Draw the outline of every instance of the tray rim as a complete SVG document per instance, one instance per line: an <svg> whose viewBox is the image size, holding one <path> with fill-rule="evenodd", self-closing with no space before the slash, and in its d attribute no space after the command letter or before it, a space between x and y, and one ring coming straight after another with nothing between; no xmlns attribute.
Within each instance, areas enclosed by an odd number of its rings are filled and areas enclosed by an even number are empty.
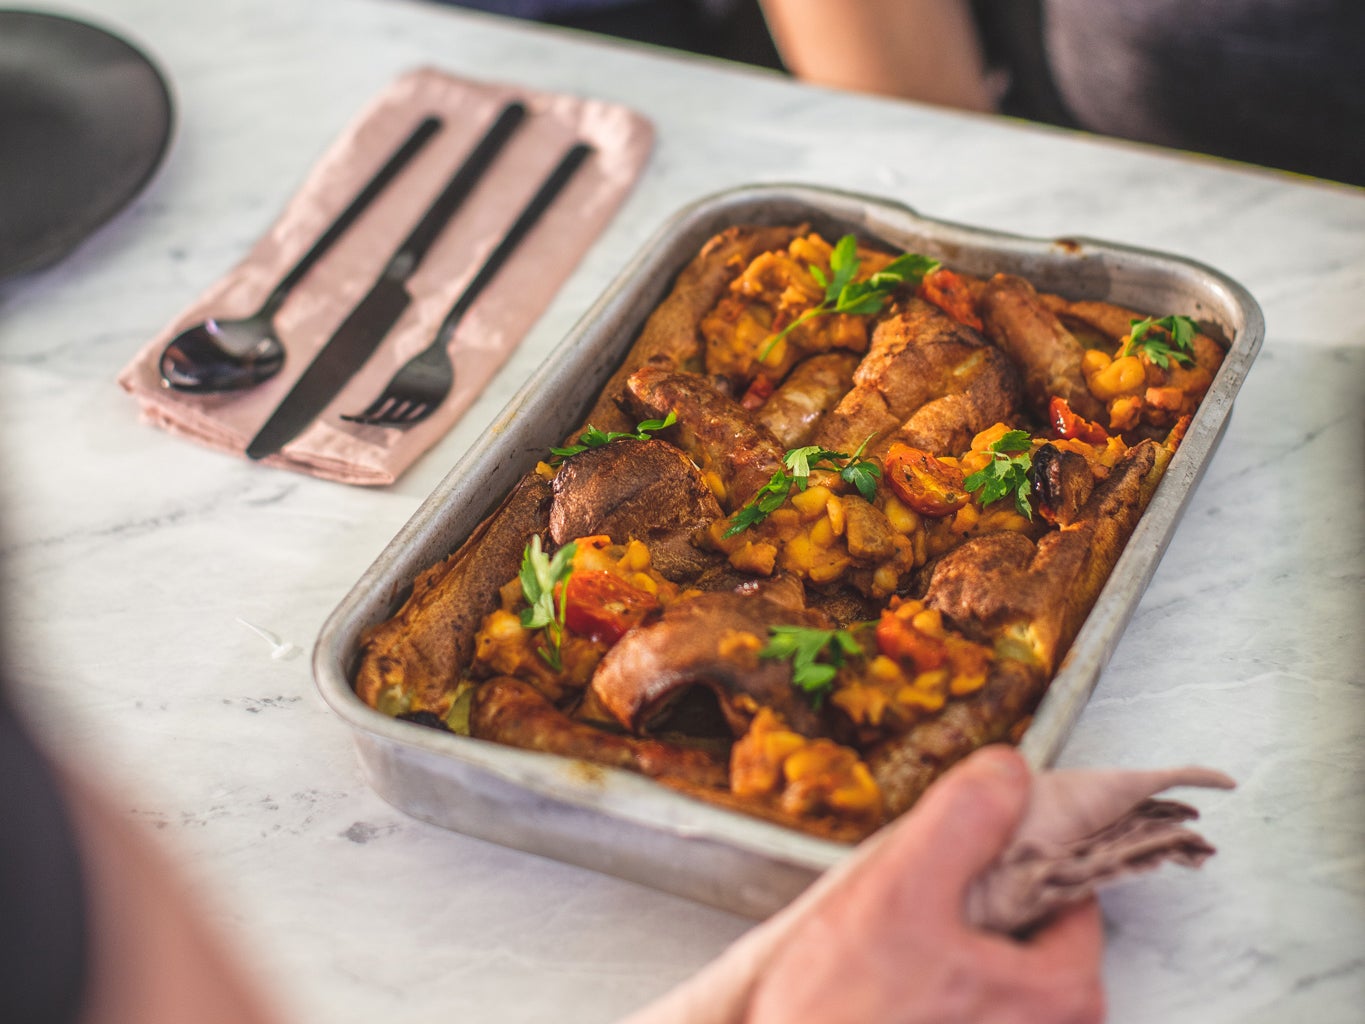
<svg viewBox="0 0 1365 1024"><path fill-rule="evenodd" d="M1095 260L1106 273L1131 273L1134 266L1187 275L1207 288L1201 318L1206 320L1217 302L1221 318L1237 321L1223 366L1148 506L1056 674L1019 747L1036 769L1051 765L1093 691L1227 425L1234 398L1264 338L1264 319L1257 301L1239 283L1211 266L1171 253L1078 236L1051 239L1003 232L929 217L895 199L810 185L777 183L739 186L698 198L680 208L653 233L490 424L488 438L513 436L524 412L558 375L584 372L592 360L582 344L602 324L620 316L622 305L652 289L660 299L681 266L666 267L684 237L712 235L717 224L752 222L785 223L783 208L805 207L835 221L857 221L872 238L914 230L933 233L943 249L984 249L1016 259ZM598 768L590 784L570 773L571 759L441 733L387 717L360 702L349 683L350 669L364 625L373 624L376 595L384 595L391 613L416 574L431 564L423 544L452 504L475 497L471 480L523 472L527 464L507 468L508 453L480 442L461 457L328 616L314 646L312 663L316 685L327 706L368 740L463 762L475 771L493 774L536 796L654 830L732 845L757 857L821 872L853 848L690 798L623 770ZM615 353L615 361L628 349L628 340Z"/></svg>

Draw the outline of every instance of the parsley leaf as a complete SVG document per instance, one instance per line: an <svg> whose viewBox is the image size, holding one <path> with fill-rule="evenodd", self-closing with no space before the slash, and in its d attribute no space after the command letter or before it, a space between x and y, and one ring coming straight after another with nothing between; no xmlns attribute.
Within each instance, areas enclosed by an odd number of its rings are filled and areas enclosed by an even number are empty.
<svg viewBox="0 0 1365 1024"><path fill-rule="evenodd" d="M641 421L634 432L605 432L589 424L585 430L579 437L577 444L563 447L553 447L549 450L557 462L591 448L603 447L617 440L627 439L648 440L651 434L659 432L676 423L677 418L675 412L670 411L663 419Z"/></svg>
<svg viewBox="0 0 1365 1024"><path fill-rule="evenodd" d="M862 648L850 632L842 629L827 630L787 625L769 626L770 642L758 655L762 658L791 660L793 670L792 685L807 695L813 707L818 709L831 691L839 667L843 666L848 658L862 654Z"/></svg>
<svg viewBox="0 0 1365 1024"><path fill-rule="evenodd" d="M875 499L877 484L882 475L881 467L876 463L862 457L873 435L869 435L854 453L847 457L847 461L840 471L840 478L855 487L863 498L870 503Z"/></svg>
<svg viewBox="0 0 1365 1024"><path fill-rule="evenodd" d="M788 450L783 457L783 462L792 472L792 476L802 491L807 485L813 459L817 465L828 457L837 454L816 446L806 446Z"/></svg>
<svg viewBox="0 0 1365 1024"><path fill-rule="evenodd" d="M576 543L570 542L548 557L544 552L539 534L533 534L524 551L519 577L523 594L529 606L521 612L520 623L526 629L543 629L549 647L538 648L538 653L557 672L561 667L560 648L565 628L564 622L566 610L565 587L561 587L559 600L556 607L554 592L557 585L566 583L573 570L573 559L576 553Z"/></svg>
<svg viewBox="0 0 1365 1024"><path fill-rule="evenodd" d="M992 460L984 467L966 478L963 486L970 492L981 491L979 498L982 505L989 505L1013 493L1016 510L1032 521L1033 511L1029 500L1031 491L1031 438L1024 430L1010 430L990 445Z"/></svg>
<svg viewBox="0 0 1365 1024"><path fill-rule="evenodd" d="M761 522L780 507L786 499L794 479L783 471L778 469L770 479L735 515L731 525L722 536L726 538L733 536Z"/></svg>
<svg viewBox="0 0 1365 1024"><path fill-rule="evenodd" d="M1131 320L1129 336L1119 355L1124 356L1137 352L1145 354L1150 362L1164 369L1169 369L1169 360L1173 358L1182 366L1193 365L1192 349L1193 339L1197 331L1197 326L1191 318L1183 315L1172 315L1158 319L1151 318ZM1153 333L1153 328L1159 328L1163 333Z"/></svg>
<svg viewBox="0 0 1365 1024"><path fill-rule="evenodd" d="M832 470L838 470L840 478L854 486L866 501L871 502L875 499L877 481L881 475L881 469L876 463L863 459L862 455L871 439L871 435L852 455L832 451L816 446L806 446L788 450L783 456L783 464L790 473L783 469L776 470L762 489L736 513L731 525L723 535L727 539L763 521L785 501L793 485L803 491L807 488L811 471L825 464Z"/></svg>
<svg viewBox="0 0 1365 1024"><path fill-rule="evenodd" d="M818 265L809 266L810 275L824 290L824 296L820 303L804 312L765 343L758 356L759 361L766 359L776 344L798 326L818 316L828 314L873 315L881 311L893 291L907 283L917 284L929 273L939 268L939 261L917 254L903 254L864 281L854 281L860 262L857 253L857 240L853 234L842 235L830 253L830 277Z"/></svg>

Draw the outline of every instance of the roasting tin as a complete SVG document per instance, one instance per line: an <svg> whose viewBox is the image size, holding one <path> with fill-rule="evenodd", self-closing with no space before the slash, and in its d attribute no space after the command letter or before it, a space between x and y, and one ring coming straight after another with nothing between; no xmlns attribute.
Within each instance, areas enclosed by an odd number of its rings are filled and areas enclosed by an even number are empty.
<svg viewBox="0 0 1365 1024"><path fill-rule="evenodd" d="M762 918L782 906L825 869L847 854L849 847L696 801L629 772L449 734L381 715L358 700L350 684L364 630L394 615L418 574L456 549L526 471L577 428L647 317L706 240L729 225L807 223L830 239L849 233L938 258L953 268L975 274L1009 271L1068 298L1106 300L1155 314L1180 313L1219 328L1232 347L1148 507L1022 739L1021 749L1033 766L1047 766L1057 756L1140 599L1192 493L1226 428L1232 402L1263 339L1263 318L1257 303L1240 285L1206 266L1168 255L1084 239L1043 240L1009 235L928 219L897 203L880 198L803 186L753 186L722 192L689 205L667 222L503 410L480 443L457 464L350 591L324 625L314 652L314 674L324 700L352 727L363 771L379 795L419 819L507 846L573 863L749 916Z"/></svg>

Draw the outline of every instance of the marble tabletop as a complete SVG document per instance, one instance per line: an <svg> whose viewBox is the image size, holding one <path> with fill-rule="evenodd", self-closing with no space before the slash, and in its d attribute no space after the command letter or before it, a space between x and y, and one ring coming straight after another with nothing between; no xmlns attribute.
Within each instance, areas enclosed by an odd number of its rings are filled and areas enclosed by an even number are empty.
<svg viewBox="0 0 1365 1024"><path fill-rule="evenodd" d="M1362 599L1365 409L1365 192L1006 121L800 86L778 75L400 0L236 0L228 5L145 0L31 1L28 6L86 16L123 34L154 55L174 88L178 121L166 163L136 202L55 268L0 282L0 408L7 675L41 735L59 756L102 775L124 809L179 855L197 890L278 999L302 1022L608 1022L684 978L747 929L750 921L647 889L422 824L387 806L363 782L347 730L316 695L306 655L328 613L515 390L644 241L680 204L736 184L782 180L886 194L933 216L1037 236L1085 235L1169 251L1213 265L1246 285L1264 308L1269 332L1225 436L1136 615L1061 757L1063 765L1154 766L1200 761L1234 775L1236 792L1196 794L1203 832L1220 850L1199 872L1169 867L1104 894L1110 1019L1117 1022L1356 1021L1365 1002L1365 619ZM143 425L113 379L142 343L250 248L336 133L391 79L420 66L628 103L655 122L657 149L625 206L483 397L395 486L369 490L328 483L208 451Z"/></svg>

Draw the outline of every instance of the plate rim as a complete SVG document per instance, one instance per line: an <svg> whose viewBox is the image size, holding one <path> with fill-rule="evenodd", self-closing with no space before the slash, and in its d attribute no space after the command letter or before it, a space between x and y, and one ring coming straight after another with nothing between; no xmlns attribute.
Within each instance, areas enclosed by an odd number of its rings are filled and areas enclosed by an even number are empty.
<svg viewBox="0 0 1365 1024"><path fill-rule="evenodd" d="M48 268L72 253L129 206L145 189L163 165L174 135L177 111L176 98L165 73L147 51L122 34L87 18L55 12L17 8L0 10L0 29L9 24L40 24L58 34L97 36L123 50L149 73L152 87L148 89L149 107L156 114L157 144L144 153L144 166L131 182L117 190L104 193L111 201L106 210L95 207L89 216L74 221L71 229L44 232L42 244L9 252L0 245L0 281ZM5 34L0 31L0 49Z"/></svg>

